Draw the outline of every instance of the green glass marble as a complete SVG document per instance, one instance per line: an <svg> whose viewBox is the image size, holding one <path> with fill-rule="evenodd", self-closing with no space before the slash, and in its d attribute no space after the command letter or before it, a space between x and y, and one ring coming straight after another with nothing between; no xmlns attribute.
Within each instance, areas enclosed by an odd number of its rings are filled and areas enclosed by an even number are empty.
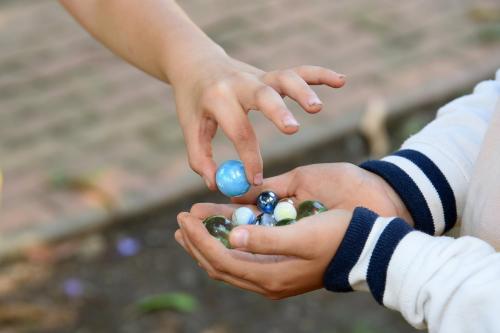
<svg viewBox="0 0 500 333"><path fill-rule="evenodd" d="M282 220L281 220L274 225L277 226L283 226L292 224L296 223L296 220L292 219L284 219Z"/></svg>
<svg viewBox="0 0 500 333"><path fill-rule="evenodd" d="M327 209L321 202L313 200L308 200L301 203L298 208L297 220L299 220L302 218L313 215L321 213L327 211Z"/></svg>
<svg viewBox="0 0 500 333"><path fill-rule="evenodd" d="M227 248L231 248L229 240L229 234L233 227L232 222L224 216L218 215L214 215L216 216L211 216L205 219L203 223L208 231L212 236L216 238Z"/></svg>

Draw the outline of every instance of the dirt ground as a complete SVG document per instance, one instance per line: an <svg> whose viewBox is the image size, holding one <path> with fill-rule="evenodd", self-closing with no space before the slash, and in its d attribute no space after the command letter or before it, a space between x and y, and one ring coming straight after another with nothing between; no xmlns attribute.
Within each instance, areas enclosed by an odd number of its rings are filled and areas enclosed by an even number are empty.
<svg viewBox="0 0 500 333"><path fill-rule="evenodd" d="M318 332L323 333L344 332L348 333L415 332L399 315L380 306L366 293L336 294L320 291L280 301L271 301L258 296L209 279L173 239L176 228L176 213L188 209L193 203L202 201L225 202L219 194L204 193L191 196L149 214L124 223L116 224L100 233L87 235L50 247L36 247L26 252L28 260L0 265L0 332L213 332ZM303 164L336 161L361 161L367 153L366 143L356 132L342 139L327 143L310 151L306 155L298 154L266 170L266 175L270 176ZM199 306L188 314L168 310L145 314L139 312L136 304L142 297L169 292L183 292L198 300ZM434 112L422 111L414 115L394 122L389 132L396 148L402 138L419 128L433 116Z"/></svg>

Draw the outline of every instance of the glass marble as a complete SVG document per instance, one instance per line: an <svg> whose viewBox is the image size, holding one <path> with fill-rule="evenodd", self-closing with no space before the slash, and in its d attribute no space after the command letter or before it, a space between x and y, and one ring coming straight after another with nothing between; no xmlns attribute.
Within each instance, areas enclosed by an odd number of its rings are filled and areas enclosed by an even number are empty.
<svg viewBox="0 0 500 333"><path fill-rule="evenodd" d="M278 201L281 202L288 202L292 204L293 205L294 205L294 201L292 199L288 198L284 198Z"/></svg>
<svg viewBox="0 0 500 333"><path fill-rule="evenodd" d="M264 191L257 197L256 204L260 211L270 214L273 212L279 200L277 194L271 191Z"/></svg>
<svg viewBox="0 0 500 333"><path fill-rule="evenodd" d="M233 211L232 218L232 222L234 226L251 224L255 224L256 222L256 216L252 210L250 208L246 207L239 207Z"/></svg>
<svg viewBox="0 0 500 333"><path fill-rule="evenodd" d="M296 219L297 215L297 212L292 202L290 201L280 201L276 206L273 213L273 216L276 221L279 221L287 219Z"/></svg>
<svg viewBox="0 0 500 333"><path fill-rule="evenodd" d="M240 196L246 193L250 188L250 184L247 179L243 163L238 160L228 160L219 166L216 172L216 183L219 191L228 197L235 197Z"/></svg>
<svg viewBox="0 0 500 333"><path fill-rule="evenodd" d="M229 234L233 227L232 222L224 216L219 215L215 215L207 218L203 221L203 223L208 231L212 236L216 238L227 248L231 248L229 240Z"/></svg>
<svg viewBox="0 0 500 333"><path fill-rule="evenodd" d="M277 223L276 222L271 214L265 213L263 213L258 216L257 215L256 223L257 225L266 226L273 226Z"/></svg>
<svg viewBox="0 0 500 333"><path fill-rule="evenodd" d="M327 209L321 202L312 200L308 200L301 203L298 208L297 220L299 220L305 217L318 214L327 211Z"/></svg>
<svg viewBox="0 0 500 333"><path fill-rule="evenodd" d="M292 219L282 219L284 220L279 221L274 225L277 226L283 226L292 224L296 223L296 220Z"/></svg>

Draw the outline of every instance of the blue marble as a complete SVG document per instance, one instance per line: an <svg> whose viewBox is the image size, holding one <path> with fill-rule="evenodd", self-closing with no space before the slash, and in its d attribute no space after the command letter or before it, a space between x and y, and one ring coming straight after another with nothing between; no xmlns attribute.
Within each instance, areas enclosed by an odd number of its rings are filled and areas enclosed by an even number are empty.
<svg viewBox="0 0 500 333"><path fill-rule="evenodd" d="M257 225L264 226L273 226L277 223L276 222L271 214L265 213L263 213L258 216L257 215L256 223Z"/></svg>
<svg viewBox="0 0 500 333"><path fill-rule="evenodd" d="M250 188L250 184L247 179L243 163L238 160L228 160L219 166L216 172L216 182L217 186L221 193L222 193L228 197L233 197L240 196L246 193Z"/></svg>
<svg viewBox="0 0 500 333"><path fill-rule="evenodd" d="M272 214L279 200L277 194L271 191L264 191L257 197L256 204L259 210L265 213Z"/></svg>
<svg viewBox="0 0 500 333"><path fill-rule="evenodd" d="M239 207L233 211L232 218L232 222L234 226L242 225L255 224L256 222L256 216L250 208L246 207Z"/></svg>

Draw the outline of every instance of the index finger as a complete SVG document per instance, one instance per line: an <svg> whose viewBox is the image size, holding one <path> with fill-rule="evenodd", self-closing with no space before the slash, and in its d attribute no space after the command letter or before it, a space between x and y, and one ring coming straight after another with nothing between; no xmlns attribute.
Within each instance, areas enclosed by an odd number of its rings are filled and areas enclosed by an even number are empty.
<svg viewBox="0 0 500 333"><path fill-rule="evenodd" d="M237 152L245 167L248 183L255 185L261 185L263 177L263 164L258 141L255 132L242 107L235 101L226 101L218 103L217 108L214 112L218 123L226 135L232 142Z"/></svg>

